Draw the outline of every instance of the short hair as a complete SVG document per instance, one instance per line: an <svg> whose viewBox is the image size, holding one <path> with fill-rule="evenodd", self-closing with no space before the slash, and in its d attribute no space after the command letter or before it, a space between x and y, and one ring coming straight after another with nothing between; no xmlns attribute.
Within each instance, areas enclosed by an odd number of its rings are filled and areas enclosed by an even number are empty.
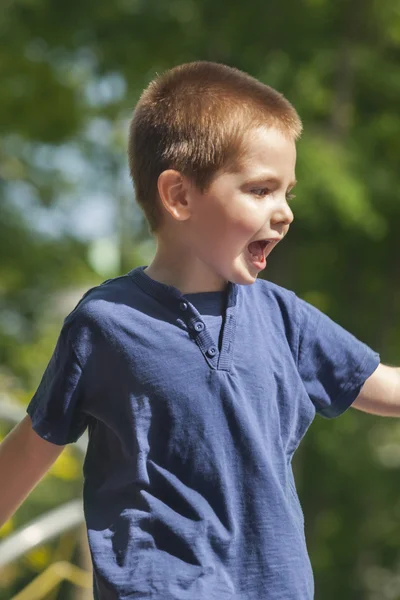
<svg viewBox="0 0 400 600"><path fill-rule="evenodd" d="M147 218L150 234L156 233L162 223L162 214L157 186L158 178L161 172L167 169L174 169L186 176L204 193L216 174L234 169L243 147L244 134L253 128L264 126L276 128L296 141L302 132L301 121L295 109L281 93L244 72L220 63L197 61L177 66L156 77L143 92L135 108L129 127L128 154L130 175L134 183L136 200Z"/></svg>

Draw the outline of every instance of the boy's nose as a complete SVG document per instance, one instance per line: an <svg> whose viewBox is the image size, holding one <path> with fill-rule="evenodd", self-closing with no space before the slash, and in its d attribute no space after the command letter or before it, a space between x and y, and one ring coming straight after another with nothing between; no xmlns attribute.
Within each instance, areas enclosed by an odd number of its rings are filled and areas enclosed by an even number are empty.
<svg viewBox="0 0 400 600"><path fill-rule="evenodd" d="M276 209L271 220L274 224L283 223L290 225L294 220L294 216L293 212L285 199L285 201L280 204L279 208Z"/></svg>

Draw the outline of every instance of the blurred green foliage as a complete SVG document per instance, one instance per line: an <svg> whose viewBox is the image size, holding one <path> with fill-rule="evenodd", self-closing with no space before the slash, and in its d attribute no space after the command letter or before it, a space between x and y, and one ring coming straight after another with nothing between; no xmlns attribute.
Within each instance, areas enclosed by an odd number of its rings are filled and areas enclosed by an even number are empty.
<svg viewBox="0 0 400 600"><path fill-rule="evenodd" d="M133 0L97 1L9 0L0 20L0 126L2 141L0 148L0 365L0 387L25 406L33 392L50 357L62 320L83 291L106 278L90 259L91 242L67 226L69 213L93 190L106 191L116 206L115 229L120 262L107 276L114 276L145 262L140 247L148 238L147 227L124 180L127 170L125 151L128 119L142 89L156 73L182 62L200 59L219 61L243 69L284 93L299 111L306 129L298 145L297 189L293 207L296 219L285 242L269 263L264 276L296 292L382 354L382 362L400 365L400 193L400 109L400 1L290 0L273 4L258 0L248 3L208 0ZM381 600L400 597L400 486L397 480L400 464L400 422L352 410L332 422L317 417L294 457L296 480L306 519L306 534L315 575L317 600ZM18 525L54 504L80 493L81 476L67 455L64 465L72 478L66 489L59 485L64 471L58 468L40 486L48 486L45 493L34 492L13 518ZM38 217L61 215L65 225L51 235L37 227ZM19 589L16 578L9 588L0 588L0 598L6 600ZM60 598L69 597L63 587Z"/></svg>

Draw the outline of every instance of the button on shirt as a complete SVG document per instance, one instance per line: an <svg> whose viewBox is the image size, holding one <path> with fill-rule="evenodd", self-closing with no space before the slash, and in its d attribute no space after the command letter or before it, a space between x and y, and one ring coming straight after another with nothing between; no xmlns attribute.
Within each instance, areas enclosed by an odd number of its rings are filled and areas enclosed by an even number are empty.
<svg viewBox="0 0 400 600"><path fill-rule="evenodd" d="M55 349L36 392L27 408L36 433L57 445L75 442L88 428L89 441L83 468L84 479L83 502L93 566L94 599L101 600L126 600L136 598L166 600L309 600L314 597L313 573L307 550L302 509L297 494L290 461L316 414L326 418L338 417L353 403L365 381L379 365L379 355L317 309L283 287L261 279L248 286L229 283L226 291L183 295L178 289L151 279L142 266L88 290L64 321Z"/></svg>

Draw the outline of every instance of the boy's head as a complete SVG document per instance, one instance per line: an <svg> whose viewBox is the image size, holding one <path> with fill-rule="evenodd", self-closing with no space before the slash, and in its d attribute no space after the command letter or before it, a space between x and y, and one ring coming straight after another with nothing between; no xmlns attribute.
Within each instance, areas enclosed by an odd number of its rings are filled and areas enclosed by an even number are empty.
<svg viewBox="0 0 400 600"><path fill-rule="evenodd" d="M143 93L137 105L131 122L128 147L130 172L135 185L136 199L144 212L152 234L177 241L177 252L196 247L196 235L200 234L203 245L213 241L204 239L205 232L212 236L213 223L218 225L215 235L229 238L231 221L239 225L240 219L245 226L240 235L243 242L247 233L255 240L262 238L280 238L285 234L293 216L286 202L288 190L294 185L295 143L301 132L301 122L294 108L280 93L243 72L221 64L202 61L180 65L154 79ZM271 209L286 213L273 226ZM225 280L234 280L225 268L218 274ZM258 200L257 219L254 204L256 196ZM195 251L197 261L202 260L201 253ZM261 194L253 194L256 187ZM204 255L203 262L210 263ZM269 211L265 200L269 199Z"/></svg>

